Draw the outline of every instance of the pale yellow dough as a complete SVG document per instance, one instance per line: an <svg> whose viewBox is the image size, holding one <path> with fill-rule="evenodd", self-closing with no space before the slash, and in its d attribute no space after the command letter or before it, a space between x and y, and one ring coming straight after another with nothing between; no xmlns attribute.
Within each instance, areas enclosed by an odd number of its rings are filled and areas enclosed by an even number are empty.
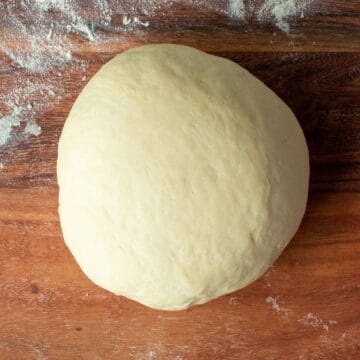
<svg viewBox="0 0 360 360"><path fill-rule="evenodd" d="M99 286L156 309L179 310L205 302L248 285L264 273L287 245L297 230L304 213L307 199L309 176L309 163L307 146L301 129L291 110L267 87L243 68L232 62L188 47L162 44L139 47L122 53L103 66L82 91L72 108L61 135L57 168L60 189L59 212L65 242L86 275Z"/></svg>

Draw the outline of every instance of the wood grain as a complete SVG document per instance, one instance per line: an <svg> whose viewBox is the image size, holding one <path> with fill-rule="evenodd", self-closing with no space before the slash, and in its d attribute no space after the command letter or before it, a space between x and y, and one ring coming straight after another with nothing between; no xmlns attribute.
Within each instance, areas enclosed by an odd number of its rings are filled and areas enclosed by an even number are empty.
<svg viewBox="0 0 360 360"><path fill-rule="evenodd" d="M44 132L38 137L16 139L0 149L0 160L4 165L0 172L0 359L90 359L242 360L337 359L360 359L360 51L360 4L356 1L325 0L313 2L309 17L292 22L290 36L266 23L259 23L249 16L245 23L230 18L219 12L175 2L171 9L172 16L164 9L151 19L149 29L121 35L110 28L98 30L107 34L109 41L105 44L92 44L75 34L70 35L74 48L74 59L87 60L87 70L84 74L72 63L62 67L63 76L59 80L56 66L45 76L64 90L62 100L35 116ZM149 42L171 42L194 46L211 53L229 58L250 70L286 101L296 114L305 132L311 154L311 189L307 213L299 231L288 247L267 274L245 289L183 312L164 312L152 310L96 287L83 274L63 242L57 214L57 187L55 171L58 139L67 114L86 81L111 57L127 48ZM14 82L24 78L34 82L42 79L42 75L30 73L0 52L0 96L8 96ZM0 19L0 43L10 49L16 45L16 40ZM132 9L124 7L113 19L112 26L120 22L122 14ZM36 93L28 98L35 103L41 101L41 94ZM213 1L214 8L226 7L226 1ZM6 104L0 102L0 111L6 113ZM15 1L14 11L20 11Z"/></svg>

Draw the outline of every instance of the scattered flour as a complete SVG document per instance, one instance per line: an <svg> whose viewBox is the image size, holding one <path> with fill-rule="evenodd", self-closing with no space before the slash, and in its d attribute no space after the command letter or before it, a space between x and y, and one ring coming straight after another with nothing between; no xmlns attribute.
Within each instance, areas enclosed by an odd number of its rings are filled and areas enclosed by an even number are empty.
<svg viewBox="0 0 360 360"><path fill-rule="evenodd" d="M18 71L17 80L3 88L11 91L5 94L0 93L0 148L13 140L33 136L38 136L41 132L41 126L37 122L45 111L54 108L66 95L64 78L74 73L85 72L89 64L77 54L79 41L87 42L87 46L98 52L112 49L106 45L124 41L123 34L135 32L141 37L146 29L150 27L152 17L171 18L175 4L180 3L191 8L215 12L237 21L246 21L250 18L256 22L270 22L285 32L290 32L289 19L304 17L313 0L267 0L263 1L253 0L226 0L220 1L194 0L135 0L131 2L120 0L91 0L86 2L75 0L10 0L0 3L2 18L0 22L0 68L4 67L8 71ZM79 78L84 82L88 79L85 75ZM53 77L56 70L58 77Z"/></svg>
<svg viewBox="0 0 360 360"><path fill-rule="evenodd" d="M313 327L313 328L320 329L327 331L329 331L329 328L334 325L337 324L337 321L333 320L324 321L315 314L313 313L308 313L302 318L298 320L300 322Z"/></svg>
<svg viewBox="0 0 360 360"><path fill-rule="evenodd" d="M91 24L86 18L81 15L82 10L79 5L79 1L69 0L36 0L34 1L36 9L40 11L41 15L50 11L59 11L66 20L64 23L60 23L59 25L66 25L66 30L69 32L77 32L91 41L94 41L96 37ZM108 3L106 0L96 0L90 5L92 12L95 12L97 20L99 20L101 26L105 26L109 25L111 21L112 13Z"/></svg>
<svg viewBox="0 0 360 360"><path fill-rule="evenodd" d="M138 27L149 26L149 22L141 20L139 15L132 15L132 29L121 28L111 25L114 10L118 14L126 14L131 10L121 0L110 2L103 0L93 0L85 3L74 0L38 0L17 2L13 0L3 5L4 15L0 24L0 51L4 52L13 62L31 72L36 73L41 73L54 67L63 65L73 60L72 52L77 48L75 39L70 35L75 34L94 44L93 47L105 42L107 36L103 30L110 29L120 31L134 31ZM146 1L138 10L142 13L142 6L149 6L153 3Z"/></svg>
<svg viewBox="0 0 360 360"><path fill-rule="evenodd" d="M245 11L244 2L243 0L229 0L228 5L228 13L230 17L232 17L240 19L244 19L245 15Z"/></svg>
<svg viewBox="0 0 360 360"><path fill-rule="evenodd" d="M307 11L314 0L266 0L262 2L250 0L245 4L245 0L228 0L228 7L227 12L230 17L245 21L248 18L253 18L258 22L268 22L272 23L284 32L289 33L290 31L290 25L289 23L290 19L299 18L304 18Z"/></svg>
<svg viewBox="0 0 360 360"><path fill-rule="evenodd" d="M40 73L46 71L55 66L61 65L69 61L67 53L69 49L69 42L64 35L55 33L55 27L54 23L49 23L50 18L42 11L36 11L36 7L32 2L32 8L24 6L23 12L27 15L23 18L9 6L1 23L0 28L2 32L2 40L0 43L0 49L17 65L33 73Z"/></svg>
<svg viewBox="0 0 360 360"><path fill-rule="evenodd" d="M36 136L41 135L41 128L36 121L36 114L41 113L46 110L59 103L62 94L62 88L56 89L56 85L51 80L44 78L34 79L30 79L25 76L20 77L12 83L13 88L9 92L0 94L0 106L7 109L7 114L0 115L0 147L5 145L13 139L20 139L25 138L31 135ZM55 91L60 97L57 98ZM1 162L5 159L0 159Z"/></svg>
<svg viewBox="0 0 360 360"><path fill-rule="evenodd" d="M151 24L147 21L141 21L139 17L135 16L133 19L133 23L135 24L139 24L145 27L147 27Z"/></svg>
<svg viewBox="0 0 360 360"><path fill-rule="evenodd" d="M1 67L5 65L6 71L17 71L16 82L7 82L4 91L0 92L0 147L5 146L14 139L20 139L40 135L41 127L37 122L45 111L53 108L66 97L65 84L66 78L73 73L85 72L87 68L87 62L79 59L74 54L79 40L72 35L79 36L93 47L102 46L109 39L105 31L111 27L114 32L113 38L121 40L121 36L115 36L119 32L135 31L140 27L145 28L150 25L148 21L142 21L142 15L154 15L156 0L134 1L135 6L131 6L120 0L109 1L103 0L93 0L85 3L74 0L10 0L4 3L0 3L2 18L0 22L0 53ZM129 14L130 26L125 26L126 22L117 26L111 26L114 12L118 14ZM87 77L82 75L81 80L86 81ZM0 158L6 164L8 159ZM54 76L55 70L59 76Z"/></svg>
<svg viewBox="0 0 360 360"><path fill-rule="evenodd" d="M317 329L328 331L333 325L337 324L337 320L328 320L326 321L320 318L314 313L307 313L305 316L297 320L299 322ZM266 302L272 304L272 309L276 311L280 315L288 319L292 312L291 310L280 305L278 301L278 297L270 296L266 298Z"/></svg>
<svg viewBox="0 0 360 360"><path fill-rule="evenodd" d="M272 305L272 309L274 310L282 316L286 318L288 318L290 311L290 310L280 305L278 301L278 299L279 298L270 296L266 298L266 302L270 303Z"/></svg>
<svg viewBox="0 0 360 360"><path fill-rule="evenodd" d="M135 359L151 360L162 359L181 360L185 360L186 355L189 351L190 347L187 345L175 345L170 349L160 342L149 344L148 349L144 352L139 350L136 346L129 346L130 351L129 355ZM164 357L164 353L167 355Z"/></svg>
<svg viewBox="0 0 360 360"><path fill-rule="evenodd" d="M73 60L72 52L77 49L70 37L71 33L75 33L96 46L98 43L107 42L107 34L103 30L109 29L119 32L134 31L138 28L148 28L151 22L142 20L143 15L149 17L156 15L171 15L174 2L169 0L158 0L134 1L132 6L126 2L119 0L110 1L104 0L93 0L85 3L74 0L23 0L19 2L12 0L3 5L4 15L0 24L3 41L0 41L0 49L12 59L14 63L32 72L43 72L55 66L59 66ZM227 0L225 9L220 4L203 0L179 0L179 2L193 7L205 9L225 14L234 19L244 20L250 17L259 22L271 22L287 33L290 29L289 19L296 17L304 17L306 11L314 0L268 0L261 2L250 0L246 3L242 0ZM113 16L122 15L122 22L117 24L113 20Z"/></svg>
<svg viewBox="0 0 360 360"><path fill-rule="evenodd" d="M122 24L125 26L131 25L134 26L140 25L144 27L147 27L151 24L147 21L143 21L137 16L132 17L127 15L124 15L122 19Z"/></svg>
<svg viewBox="0 0 360 360"><path fill-rule="evenodd" d="M13 128L16 127L20 126L22 120L21 116L25 108L21 107L16 107L11 113L5 116L0 117L0 146L2 146L6 144L10 138L12 134Z"/></svg>
<svg viewBox="0 0 360 360"><path fill-rule="evenodd" d="M306 10L309 8L313 0L266 0L259 10L257 14L257 18L259 21L266 20L271 20L278 28L289 34L290 30L289 20L296 17L303 18Z"/></svg>

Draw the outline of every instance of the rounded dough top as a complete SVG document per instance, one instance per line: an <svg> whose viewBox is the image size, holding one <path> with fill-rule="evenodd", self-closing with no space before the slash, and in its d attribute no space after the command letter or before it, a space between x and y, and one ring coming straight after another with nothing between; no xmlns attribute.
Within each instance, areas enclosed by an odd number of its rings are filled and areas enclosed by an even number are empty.
<svg viewBox="0 0 360 360"><path fill-rule="evenodd" d="M231 61L184 46L163 44L139 47L122 53L103 66L82 91L71 110L60 139L58 160L59 210L64 239L83 271L99 286L154 308L176 310L204 302L246 286L265 272L295 234L305 211L309 177L309 163L307 147L302 131L292 112L270 89L244 69Z"/></svg>

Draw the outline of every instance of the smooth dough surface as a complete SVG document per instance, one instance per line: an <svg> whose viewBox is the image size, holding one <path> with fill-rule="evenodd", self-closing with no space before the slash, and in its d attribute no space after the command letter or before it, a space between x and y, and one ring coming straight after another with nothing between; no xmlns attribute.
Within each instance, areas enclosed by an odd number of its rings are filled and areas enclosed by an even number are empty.
<svg viewBox="0 0 360 360"><path fill-rule="evenodd" d="M205 302L248 285L264 273L279 255L298 229L306 207L309 177L308 151L302 131L293 113L270 89L244 69L231 61L184 46L162 44L139 47L126 51L105 64L86 86L74 104L61 135L58 158L59 210L64 239L85 274L98 285L116 294L125 296L153 308L177 310Z"/></svg>

